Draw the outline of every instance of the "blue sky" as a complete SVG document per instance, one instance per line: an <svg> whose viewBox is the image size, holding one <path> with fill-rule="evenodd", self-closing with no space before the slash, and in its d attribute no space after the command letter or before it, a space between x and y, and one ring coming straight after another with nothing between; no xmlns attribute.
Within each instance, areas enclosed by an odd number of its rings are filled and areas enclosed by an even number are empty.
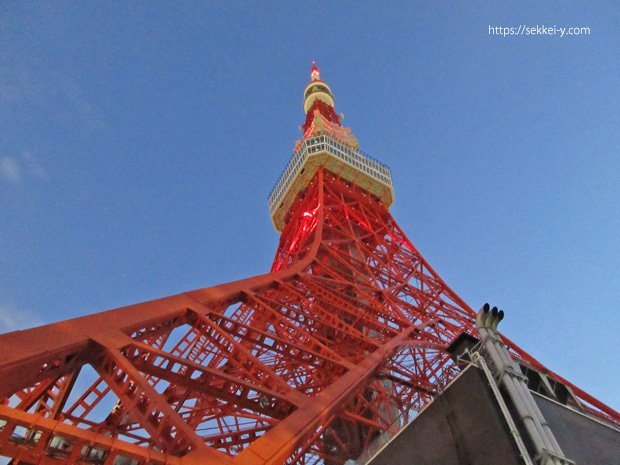
<svg viewBox="0 0 620 465"><path fill-rule="evenodd" d="M620 197L618 191L620 172L620 10L615 2L390 2L283 2L277 4L248 2L22 2L4 3L0 13L0 328L2 332L69 318L261 273L269 268L278 237L270 223L266 197L289 156L303 119L301 101L312 58L317 60L336 97L336 105L366 151L392 167L397 199L392 212L414 243L448 283L475 309L487 301L507 310L503 332L556 371L615 408L620 408L617 351L620 299ZM540 36L505 37L489 35L489 26L521 25L589 26L591 35L574 37Z"/></svg>

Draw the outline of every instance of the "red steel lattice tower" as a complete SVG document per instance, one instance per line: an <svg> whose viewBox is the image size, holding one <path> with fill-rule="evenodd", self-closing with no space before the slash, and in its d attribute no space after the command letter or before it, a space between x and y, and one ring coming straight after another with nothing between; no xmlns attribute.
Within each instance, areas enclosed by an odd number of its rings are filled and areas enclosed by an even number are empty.
<svg viewBox="0 0 620 465"><path fill-rule="evenodd" d="M418 252L389 213L393 193L390 169L360 151L356 138L344 127L335 111L333 94L314 63L304 97L305 122L293 156L268 199L272 219L281 236L271 271L263 275L27 330L0 335L0 455L12 457L12 464L88 463L109 465L168 464L341 464L360 455L378 435L400 427L437 396L460 369L446 350L464 333L476 337L475 314L444 282ZM525 367L544 374L550 382L565 389L572 406L606 421L620 424L620 414L548 370L509 340L511 355Z"/></svg>

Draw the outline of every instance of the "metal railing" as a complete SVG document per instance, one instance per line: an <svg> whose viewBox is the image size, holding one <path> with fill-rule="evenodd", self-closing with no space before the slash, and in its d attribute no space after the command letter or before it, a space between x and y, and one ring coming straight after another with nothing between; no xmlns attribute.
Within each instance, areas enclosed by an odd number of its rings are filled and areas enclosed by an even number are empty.
<svg viewBox="0 0 620 465"><path fill-rule="evenodd" d="M293 153L284 170L279 177L269 194L268 200L270 212L274 212L308 158L319 152L327 152L349 165L363 172L371 178L382 183L391 188L392 184L392 177L390 168L367 154L359 150L353 150L349 147L326 135L321 135L303 141L297 152Z"/></svg>

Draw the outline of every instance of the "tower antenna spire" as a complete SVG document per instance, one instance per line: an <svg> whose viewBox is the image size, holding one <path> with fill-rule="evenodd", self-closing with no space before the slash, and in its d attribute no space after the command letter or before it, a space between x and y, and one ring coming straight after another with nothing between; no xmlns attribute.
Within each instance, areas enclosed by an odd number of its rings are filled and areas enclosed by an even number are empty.
<svg viewBox="0 0 620 465"><path fill-rule="evenodd" d="M320 71L317 64L315 60L313 60L312 63L311 71L310 76L312 81L315 81L320 80Z"/></svg>
<svg viewBox="0 0 620 465"><path fill-rule="evenodd" d="M335 110L335 105L334 96L328 84L321 77L319 68L315 60L313 61L310 72L310 81L306 86L304 93L303 108L306 116L304 124L301 126L302 134L302 141L317 135L324 133L328 133L351 148L355 150L359 149L359 144L348 128L343 128L340 119Z"/></svg>

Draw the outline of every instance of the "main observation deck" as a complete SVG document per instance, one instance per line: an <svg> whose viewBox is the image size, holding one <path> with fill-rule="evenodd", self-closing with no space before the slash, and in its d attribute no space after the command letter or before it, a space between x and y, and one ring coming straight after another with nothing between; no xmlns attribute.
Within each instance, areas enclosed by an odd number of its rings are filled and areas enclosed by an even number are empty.
<svg viewBox="0 0 620 465"><path fill-rule="evenodd" d="M271 217L274 225L278 231L282 231L285 225L286 215L298 194L310 181L321 165L330 171L366 190L388 206L394 202L394 196L391 171L389 167L358 150L353 150L348 146L339 142L328 135L323 134L304 140L292 156L271 192L268 200Z"/></svg>

